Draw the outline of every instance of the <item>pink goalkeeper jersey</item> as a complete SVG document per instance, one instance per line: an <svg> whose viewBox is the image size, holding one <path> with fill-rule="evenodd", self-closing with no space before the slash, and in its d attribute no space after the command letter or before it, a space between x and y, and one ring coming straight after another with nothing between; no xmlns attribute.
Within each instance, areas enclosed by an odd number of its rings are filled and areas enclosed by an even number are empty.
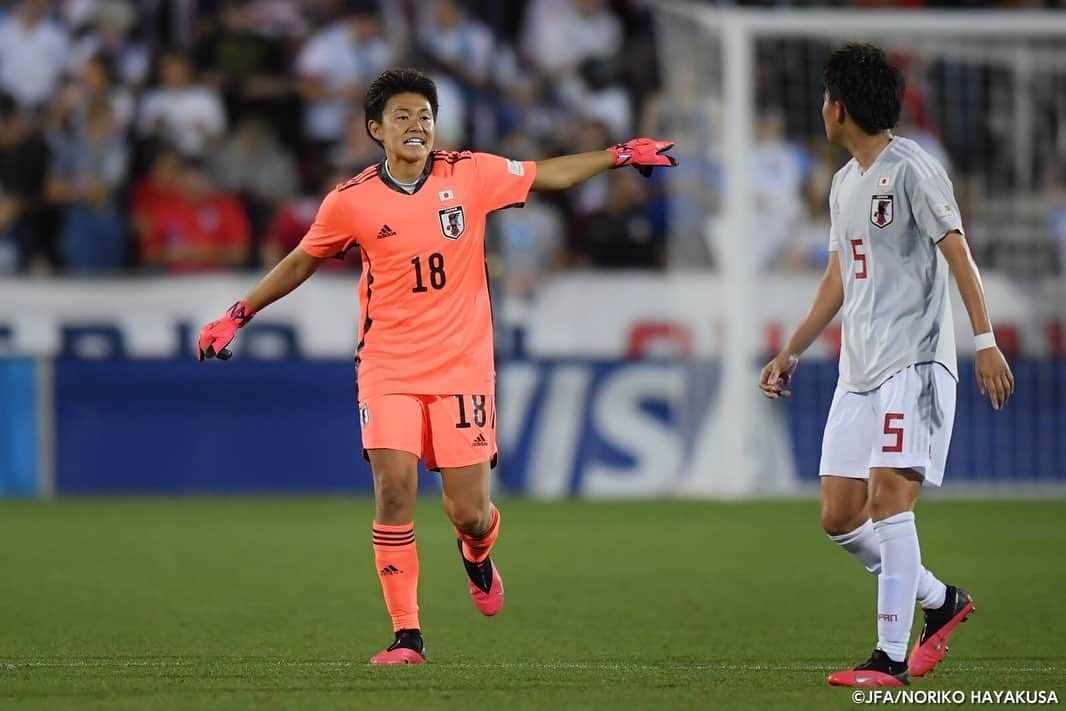
<svg viewBox="0 0 1066 711"><path fill-rule="evenodd" d="M411 194L389 176L383 162L369 168L327 194L314 223L300 245L312 257L337 257L358 246L364 266L360 280L361 322L356 356L360 400L393 393L426 394L492 393L494 389L493 333L484 248L486 217L492 211L523 204L535 178L536 163L514 161L486 153L433 151Z"/></svg>

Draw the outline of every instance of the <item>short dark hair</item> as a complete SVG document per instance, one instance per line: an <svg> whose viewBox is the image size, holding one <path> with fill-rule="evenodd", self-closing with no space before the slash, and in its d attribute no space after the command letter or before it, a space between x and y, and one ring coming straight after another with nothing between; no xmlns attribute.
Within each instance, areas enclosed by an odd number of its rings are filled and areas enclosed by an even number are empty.
<svg viewBox="0 0 1066 711"><path fill-rule="evenodd" d="M849 43L833 52L824 67L823 77L825 89L830 99L841 102L855 123L866 133L872 135L896 126L899 120L905 84L903 76L899 69L890 63L883 50L871 44Z"/></svg>
<svg viewBox="0 0 1066 711"><path fill-rule="evenodd" d="M382 122L384 109L388 100L393 96L404 93L413 93L421 95L429 102L433 117L436 119L438 111L438 102L436 85L427 75L415 69L404 68L386 70L372 82L366 93L364 103L364 127L369 135L369 121Z"/></svg>

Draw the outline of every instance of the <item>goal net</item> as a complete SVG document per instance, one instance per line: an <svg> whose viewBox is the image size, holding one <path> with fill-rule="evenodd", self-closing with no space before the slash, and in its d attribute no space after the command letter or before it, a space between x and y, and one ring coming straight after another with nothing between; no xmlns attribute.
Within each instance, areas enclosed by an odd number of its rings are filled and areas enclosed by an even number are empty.
<svg viewBox="0 0 1066 711"><path fill-rule="evenodd" d="M946 165L954 184L971 247L982 270L997 334L1016 372L1019 392L1005 413L995 413L980 397L972 374L972 330L954 292L956 333L962 367L955 441L949 461L949 477L978 484L1063 483L1066 422L1061 399L1066 393L1062 327L1066 307L1066 59L1064 14L1033 11L989 12L719 9L700 4L661 2L654 5L663 89L647 119L646 130L675 138L680 167L670 175L670 255L673 309L693 332L683 391L677 406L679 426L691 435L678 486L681 494L722 496L785 492L816 481L821 432L836 378L839 328L832 326L801 362L791 402L770 402L757 394L758 369L803 319L827 259L829 182L848 156L825 142L821 116L823 64L832 48L851 40L877 43L903 71L908 84L898 134L914 139Z"/></svg>

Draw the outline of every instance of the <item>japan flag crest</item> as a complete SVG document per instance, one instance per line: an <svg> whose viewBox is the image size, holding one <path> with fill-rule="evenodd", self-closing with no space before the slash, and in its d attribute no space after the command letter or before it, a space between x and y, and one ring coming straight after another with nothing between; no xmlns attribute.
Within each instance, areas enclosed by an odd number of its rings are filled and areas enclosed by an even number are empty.
<svg viewBox="0 0 1066 711"><path fill-rule="evenodd" d="M439 210L438 214L442 232L445 237L449 239L456 240L465 232L465 217L462 205Z"/></svg>
<svg viewBox="0 0 1066 711"><path fill-rule="evenodd" d="M894 196L890 194L872 195L871 204L870 220L873 225L879 228L885 228L893 222L894 213L893 208L894 200Z"/></svg>

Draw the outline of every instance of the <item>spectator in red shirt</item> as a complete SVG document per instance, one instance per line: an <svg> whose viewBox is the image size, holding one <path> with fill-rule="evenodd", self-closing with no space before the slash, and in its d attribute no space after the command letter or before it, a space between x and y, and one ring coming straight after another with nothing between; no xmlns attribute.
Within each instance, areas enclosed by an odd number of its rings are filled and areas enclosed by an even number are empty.
<svg viewBox="0 0 1066 711"><path fill-rule="evenodd" d="M297 246L312 225L322 200L322 196L351 177L352 172L338 169L328 174L319 190L312 194L307 194L296 197L282 204L269 225L261 253L262 266L268 268L272 267ZM354 256L350 258L327 260L318 270L341 271L351 271L360 269L360 260Z"/></svg>
<svg viewBox="0 0 1066 711"><path fill-rule="evenodd" d="M140 234L142 259L145 264L171 273L183 273L213 271L244 266L249 256L251 237L249 222L239 201L235 196L216 189L202 163L195 159L185 159L178 171L176 182L177 191L172 199L155 199L145 214L149 227Z"/></svg>
<svg viewBox="0 0 1066 711"><path fill-rule="evenodd" d="M157 228L153 222L153 217L159 215L165 203L178 198L177 178L182 165L181 155L172 147L163 143L153 148L147 173L137 181L132 188L129 206L129 210L138 245L144 245L150 233Z"/></svg>

